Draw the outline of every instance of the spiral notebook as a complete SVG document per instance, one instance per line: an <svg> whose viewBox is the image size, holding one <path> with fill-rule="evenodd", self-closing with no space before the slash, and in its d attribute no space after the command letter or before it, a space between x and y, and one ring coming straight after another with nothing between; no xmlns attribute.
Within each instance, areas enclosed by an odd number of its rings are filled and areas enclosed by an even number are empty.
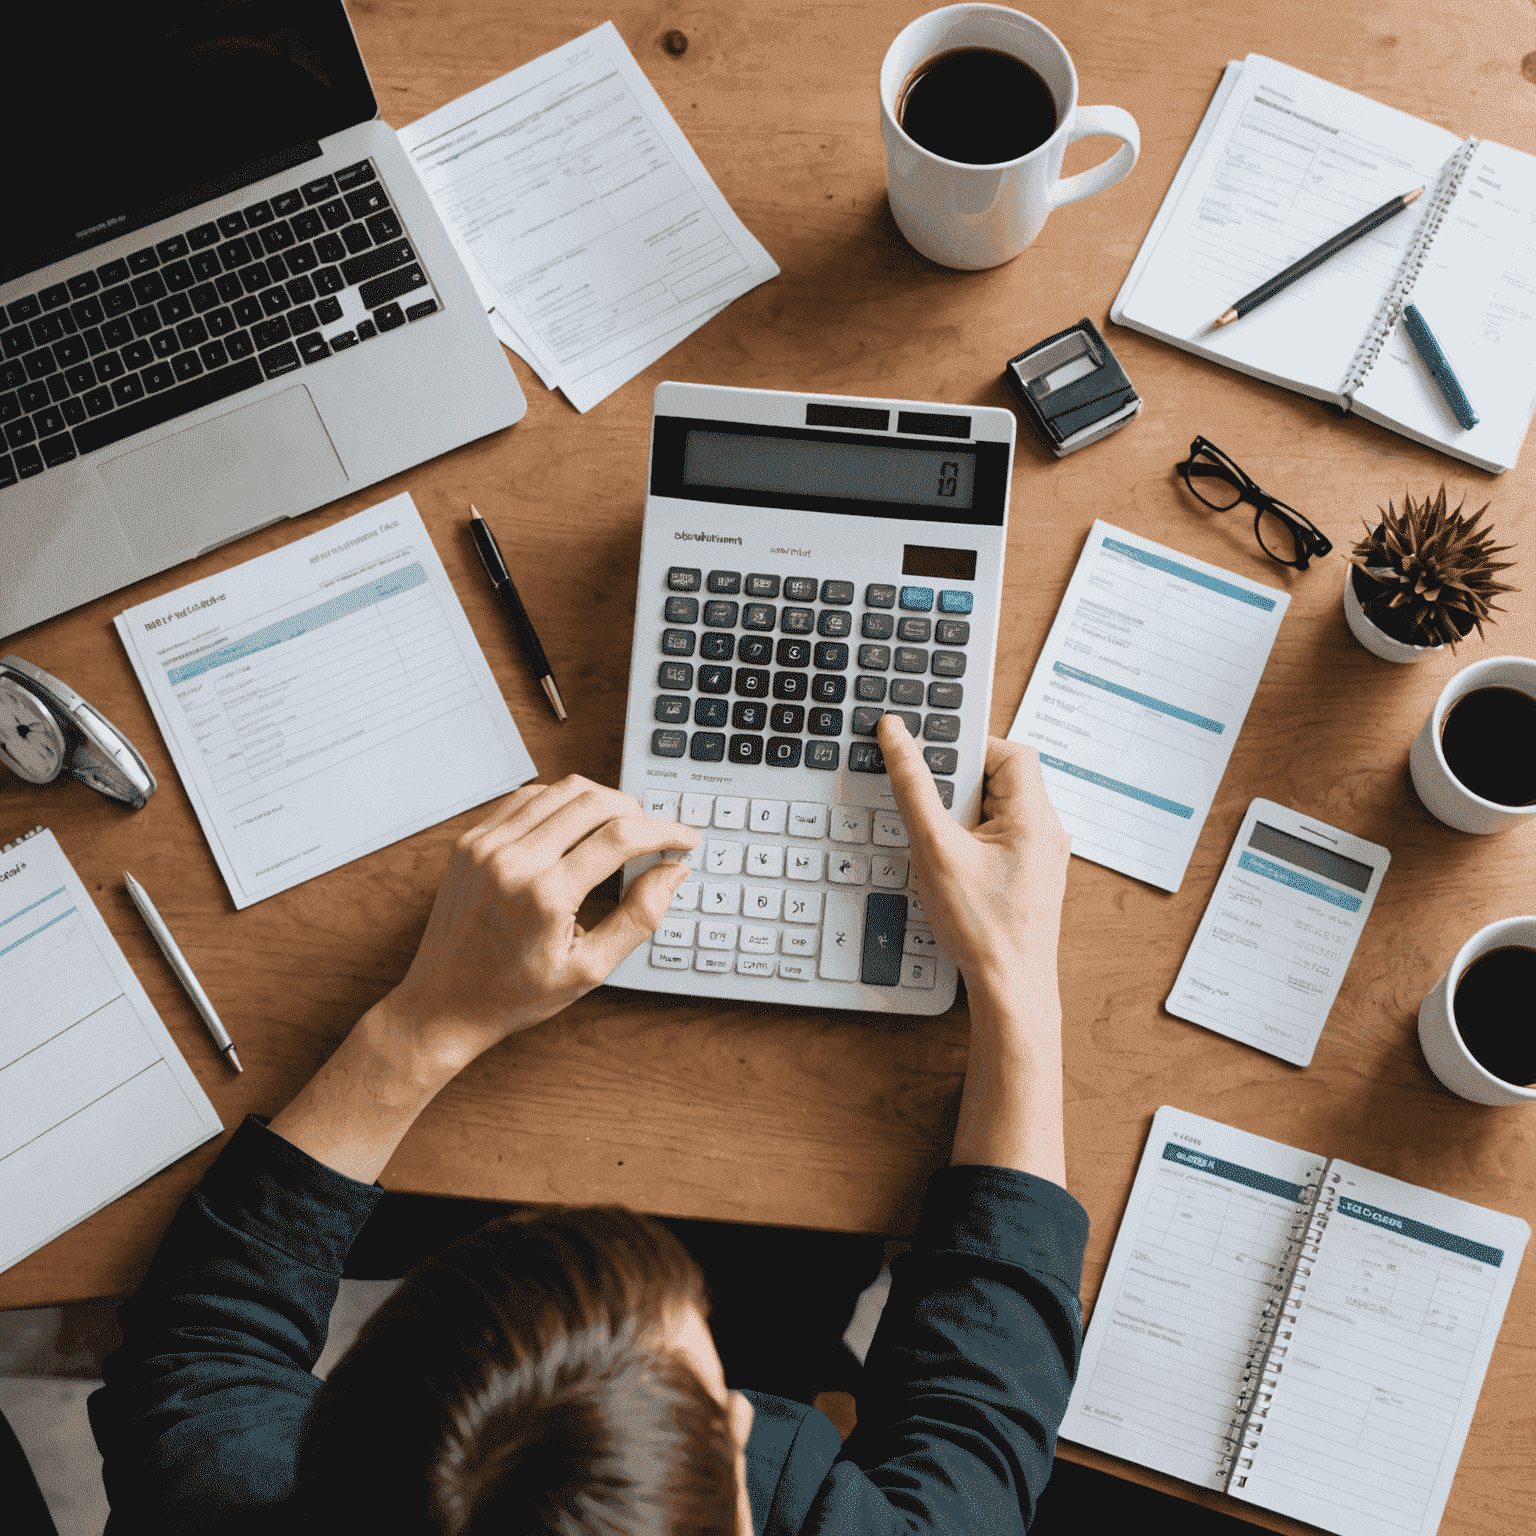
<svg viewBox="0 0 1536 1536"><path fill-rule="evenodd" d="M1061 1436L1345 1536L1432 1536L1440 1520L1530 1229L1524 1222L1345 1162L1296 1149L1166 1106L1157 1110L1091 1321Z"/></svg>
<svg viewBox="0 0 1536 1536"><path fill-rule="evenodd" d="M1339 406L1493 473L1515 464L1536 402L1536 158L1505 147L1468 139L1262 56L1230 64L1109 314L1113 320L1249 374ZM1416 203L1233 324L1213 330L1213 319L1228 305L1373 209L1421 185L1427 190ZM1429 322L1479 417L1478 426L1462 429L1398 322L1411 299Z"/></svg>

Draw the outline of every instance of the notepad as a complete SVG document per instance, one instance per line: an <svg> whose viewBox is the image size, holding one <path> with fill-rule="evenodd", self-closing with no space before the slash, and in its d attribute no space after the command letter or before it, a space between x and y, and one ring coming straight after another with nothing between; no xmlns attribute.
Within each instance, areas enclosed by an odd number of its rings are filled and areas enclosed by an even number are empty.
<svg viewBox="0 0 1536 1536"><path fill-rule="evenodd" d="M1173 892L1181 882L1289 603L1289 595L1097 520L1090 532L1008 735L1037 749L1048 792L1077 855Z"/></svg>
<svg viewBox="0 0 1536 1536"><path fill-rule="evenodd" d="M1493 473L1516 463L1536 399L1536 158L1496 144L1461 139L1448 131L1260 55L1230 64L1111 310L1111 319L1246 373L1337 405ZM1426 196L1244 317L1218 330L1211 323L1223 309L1367 213L1422 184ZM1480 418L1477 427L1463 429L1398 322L1410 299L1422 310Z"/></svg>
<svg viewBox="0 0 1536 1536"><path fill-rule="evenodd" d="M1090 1325L1061 1436L1345 1536L1431 1536L1438 1526L1530 1230L1523 1221L1344 1162L1296 1149L1165 1105L1157 1111Z"/></svg>
<svg viewBox="0 0 1536 1536"><path fill-rule="evenodd" d="M51 831L39 828L0 851L0 1095L0 1271L11 1266L223 1130L222 1124Z"/></svg>

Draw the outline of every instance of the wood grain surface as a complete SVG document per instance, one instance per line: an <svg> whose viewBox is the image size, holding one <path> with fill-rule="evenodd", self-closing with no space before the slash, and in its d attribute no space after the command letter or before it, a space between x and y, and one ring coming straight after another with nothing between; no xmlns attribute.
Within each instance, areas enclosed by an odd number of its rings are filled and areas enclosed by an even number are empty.
<svg viewBox="0 0 1536 1536"><path fill-rule="evenodd" d="M1536 452L1491 478L1357 419L1108 325L1107 312L1229 58L1260 51L1450 128L1536 153L1536 14L1528 0L1307 0L1285 7L1088 0L1036 11L1075 57L1082 101L1127 107L1142 127L1142 160L1124 184L1054 215L1033 247L1007 266L967 275L934 267L903 243L886 205L875 83L887 43L923 6L877 0L621 3L607 10L476 0L361 0L350 7L385 120L398 127L610 17L734 208L783 269L584 417L515 362L531 408L517 427L4 641L78 689L140 745L162 785L144 812L124 812L81 787L0 782L0 837L51 824L226 1124L279 1108L408 965L451 843L473 812L236 914L110 622L122 609L306 535L405 489L412 493L545 781L573 772L617 782L652 389L663 378L1006 406L1000 373L1008 356L1087 314L1104 330L1147 403L1138 422L1060 463L1021 426L1012 491L1003 627L991 727L1004 734L1095 516L1290 592L1293 602L1180 891L1172 896L1078 859L1071 864L1062 948L1069 1184L1093 1216L1083 1300L1096 1296L1153 1111L1164 1102L1536 1221L1536 1111L1473 1107L1438 1087L1414 1035L1417 1004L1467 935L1493 918L1536 911L1536 831L1480 839L1441 827L1418 803L1407 774L1408 746L1442 685L1461 665L1491 654L1536 653ZM615 1200L658 1213L900 1234L909 1230L928 1172L945 1161L965 1056L964 1003L932 1022L699 1001L606 989L476 1062L426 1113L385 1172L388 1188L537 1202ZM1261 793L1389 846L1393 862L1311 1067L1298 1069L1169 1016L1161 1008L1248 801ZM1260 555L1247 517L1201 513L1171 471L1195 434L1207 435L1345 548L1379 503L1445 483L1517 543L1519 592L1487 639L1411 668L1372 659L1343 627L1339 554L1295 574ZM1441 1530L1483 1536L1529 1528L1536 1505L1536 1260L1517 1283ZM130 1293L172 1213L223 1141L201 1150L0 1277L0 1307ZM470 500L493 522L572 712L567 727L554 723L490 595L466 532ZM232 1032L248 1071L230 1075L123 892L125 867L145 883ZM1212 1506L1223 1498L1070 1446L1065 1453ZM1091 140L1068 151L1069 172L1113 151ZM1307 1528L1243 1507L1241 1514L1281 1532ZM689 41L678 57L661 40L675 29Z"/></svg>

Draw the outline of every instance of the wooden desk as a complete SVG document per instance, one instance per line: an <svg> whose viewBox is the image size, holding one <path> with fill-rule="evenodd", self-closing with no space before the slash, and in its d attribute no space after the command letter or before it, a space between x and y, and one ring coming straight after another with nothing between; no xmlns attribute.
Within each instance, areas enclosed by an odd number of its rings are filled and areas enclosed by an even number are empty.
<svg viewBox="0 0 1536 1536"><path fill-rule="evenodd" d="M1083 101L1124 105L1142 125L1142 162L1121 187L1055 215L1034 247L1011 265L976 275L939 270L905 246L886 207L875 81L886 44L922 7L908 1L619 4L604 12L452 0L430 9L382 0L353 11L385 119L399 126L611 16L725 194L784 269L584 418L517 364L531 409L517 428L4 641L81 689L142 746L163 786L145 811L125 814L78 785L36 791L0 775L0 834L50 822L227 1124L283 1105L351 1024L407 967L452 839L473 813L236 914L110 623L115 612L410 490L544 776L617 777L652 386L667 378L1006 405L998 377L1008 355L1087 314L1100 325L1229 57L1259 50L1461 131L1536 151L1536 67L1525 4L1310 3L1268 10L1201 0L1170 10L1092 1L1045 15L1078 62ZM1341 558L1288 574L1259 555L1245 519L1197 516L1171 467L1203 432L1347 547L1362 517L1408 486L1493 502L1497 528L1528 550L1536 540L1536 449L1501 479L1484 476L1384 431L1116 328L1110 338L1147 403L1137 424L1060 463L1021 429L1013 491L1003 644L991 726L1004 733L1095 515L1290 591L1294 602L1181 890L1170 896L1081 860L1071 866L1063 947L1069 1183L1093 1215L1084 1300L1095 1298L1153 1109L1165 1102L1536 1220L1536 1114L1469 1106L1440 1089L1419 1058L1416 1005L1467 933L1494 918L1535 909L1532 832L1480 839L1445 830L1420 807L1407 778L1407 746L1446 678L1464 662L1497 652L1536 655L1536 563L1489 640L1410 669L1374 660L1347 635L1340 612ZM908 1231L927 1173L945 1160L965 1056L964 1010L925 1023L726 1005L604 989L478 1062L434 1104L386 1170L389 1187L528 1201L621 1200L651 1212L894 1233ZM1257 793L1312 811L1393 849L1392 868L1312 1066L1304 1072L1165 1015L1161 1007L1247 802ZM1444 1521L1446 1536L1517 1530L1535 1502L1528 1384L1536 1364L1536 1263L1528 1262L1510 1307ZM214 1143L0 1277L0 1306L22 1306L131 1292L177 1204L215 1153ZM553 723L478 570L464 521L471 498L495 521L573 712L565 728ZM230 1076L122 891L125 866L144 879L233 1033L248 1071ZM1066 1453L1210 1504L1221 1498L1071 1447ZM1072 170L1108 151L1091 144L1068 153ZM662 46L673 28L689 39L680 58ZM1305 1529L1244 1509L1277 1531Z"/></svg>

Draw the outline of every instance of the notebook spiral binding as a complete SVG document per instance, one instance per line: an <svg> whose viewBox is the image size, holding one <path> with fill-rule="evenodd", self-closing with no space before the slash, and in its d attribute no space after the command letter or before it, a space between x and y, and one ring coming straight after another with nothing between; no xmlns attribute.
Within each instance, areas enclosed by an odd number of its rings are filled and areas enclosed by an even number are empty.
<svg viewBox="0 0 1536 1536"><path fill-rule="evenodd" d="M1354 356L1340 392L1346 398L1345 413L1352 409L1354 393L1363 386L1385 343L1397 323L1403 307L1410 299L1420 271L1447 212L1480 145L1477 139L1468 139L1458 149L1443 169L1440 180L1421 219L1420 225L1405 253L1395 280Z"/></svg>
<svg viewBox="0 0 1536 1536"><path fill-rule="evenodd" d="M1213 1481L1223 1491L1244 1485L1284 1361L1295 1321L1322 1235L1337 1198L1338 1174L1329 1174L1325 1165L1309 1170L1295 1212L1288 1242L1276 1263L1276 1276L1261 1315L1260 1326L1246 1358L1234 1412L1224 1439L1228 1448L1221 1457Z"/></svg>
<svg viewBox="0 0 1536 1536"><path fill-rule="evenodd" d="M16 848L29 839L41 834L46 830L44 826L40 825L31 831L27 832L0 848L0 856Z"/></svg>

